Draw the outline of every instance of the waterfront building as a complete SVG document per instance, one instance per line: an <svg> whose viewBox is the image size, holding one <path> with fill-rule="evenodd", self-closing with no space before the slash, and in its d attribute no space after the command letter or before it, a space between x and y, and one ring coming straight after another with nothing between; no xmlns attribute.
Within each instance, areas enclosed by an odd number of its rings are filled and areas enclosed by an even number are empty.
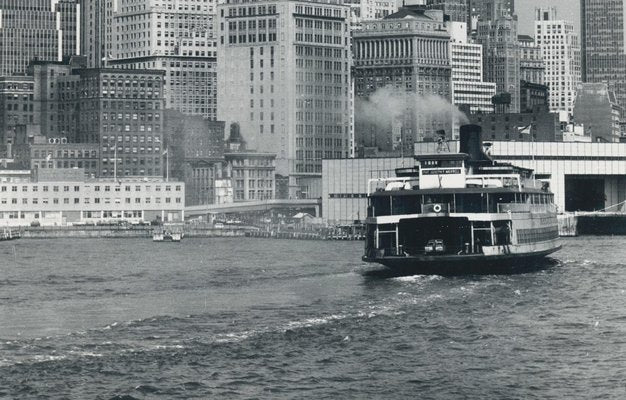
<svg viewBox="0 0 626 400"><path fill-rule="evenodd" d="M188 206L208 204L213 204L216 197L216 183L223 175L222 171L225 166L224 153L224 121L211 121L201 116L188 116L174 110L165 110L164 140L167 153L166 165L169 169L169 176L177 180L185 182L186 190L185 204Z"/></svg>
<svg viewBox="0 0 626 400"><path fill-rule="evenodd" d="M581 28L582 62L583 82L596 83L608 82L610 90L614 91L618 102L622 107L626 106L626 2L617 0L610 1L602 0L581 0Z"/></svg>
<svg viewBox="0 0 626 400"><path fill-rule="evenodd" d="M239 151L235 152L225 152L225 158L229 174L232 178L234 198L234 202L238 202L260 200L270 200L275 198L275 173L276 169L275 160L276 156L275 153L268 153L249 151ZM299 197L306 198L306 192Z"/></svg>
<svg viewBox="0 0 626 400"><path fill-rule="evenodd" d="M74 0L0 0L0 76L25 75L28 64L33 60L61 61L63 57L80 53L78 42L80 35L80 25L78 21L80 10L80 4Z"/></svg>
<svg viewBox="0 0 626 400"><path fill-rule="evenodd" d="M185 187L183 182L166 181L159 178L84 179L84 171L77 169L74 175L68 173L47 175L45 171L53 172L56 170L39 170L38 175L29 180L24 177L17 179L9 178L0 182L0 226L28 226L32 224L43 226L56 226L106 223L124 221L133 223L154 221L171 222L182 222L184 218L184 195Z"/></svg>
<svg viewBox="0 0 626 400"><path fill-rule="evenodd" d="M417 7L406 7L384 19L364 22L362 30L353 32L353 41L356 108L359 112L355 113L355 140L358 147L374 147L386 152L393 151L410 153L414 141L433 139L438 136L437 131L443 130L448 137L452 137L451 72L449 49L450 34L446 30L442 10L427 10Z"/></svg>
<svg viewBox="0 0 626 400"><path fill-rule="evenodd" d="M483 54L481 44L468 43L465 23L453 22L449 24L451 33L450 50L452 97L453 104L459 106L463 106L472 113L491 113L495 110L491 99L496 93L496 84L491 82L483 82Z"/></svg>
<svg viewBox="0 0 626 400"><path fill-rule="evenodd" d="M544 141L549 142L562 140L561 127L558 113L552 113L544 106L537 106L531 112L519 113L472 114L468 116L470 123L481 126L483 139L487 141L498 140L531 141Z"/></svg>
<svg viewBox="0 0 626 400"><path fill-rule="evenodd" d="M536 9L535 26L535 39L541 49L545 66L545 79L550 91L549 102L551 112L566 111L571 115L576 97L576 88L581 80L581 69L580 44L572 22L557 19L556 7Z"/></svg>
<svg viewBox="0 0 626 400"><path fill-rule="evenodd" d="M519 48L520 54L520 79L527 82L544 85L544 77L545 71L544 60L540 46L536 44L532 36L525 35L518 35Z"/></svg>
<svg viewBox="0 0 626 400"><path fill-rule="evenodd" d="M345 225L352 224L356 221L364 222L367 216L367 185L369 179L385 178L394 177L396 168L413 167L415 163L413 157L358 158L339 160L323 160L322 219L330 225Z"/></svg>
<svg viewBox="0 0 626 400"><path fill-rule="evenodd" d="M83 170L86 177L93 178L99 176L99 166L100 162L99 151L99 145L94 143L69 143L63 138L48 138L40 136L31 144L27 145L29 161L29 166L31 170L46 169L55 169L64 170L77 168Z"/></svg>
<svg viewBox="0 0 626 400"><path fill-rule="evenodd" d="M34 81L32 77L26 76L13 76L9 77L0 77L0 147L5 154L7 144L15 143L17 126L31 124L34 122L34 100L33 102Z"/></svg>
<svg viewBox="0 0 626 400"><path fill-rule="evenodd" d="M350 70L351 66L349 18L349 8L340 1L315 1L261 0L255 1L230 0L218 6L218 94L217 117L228 125L238 122L251 150L276 154L276 171L289 179L290 197L305 196L320 197L321 158L338 158L350 156L350 148L352 111Z"/></svg>
<svg viewBox="0 0 626 400"><path fill-rule="evenodd" d="M233 191L233 201L238 202L260 200L270 200L275 198L276 181L275 174L276 174L275 153L263 153L248 150L246 142L241 135L238 124L231 124L229 137L226 143L226 151L224 155L226 163L226 176L231 178L232 182L231 187ZM299 197L306 198L306 194L300 193Z"/></svg>
<svg viewBox="0 0 626 400"><path fill-rule="evenodd" d="M584 124L585 134L592 137L592 141L619 142L621 137L621 126L620 122L623 117L623 108L618 103L617 97L614 92L610 90L607 83L583 83L578 85L577 90L577 95L573 111L573 118L576 124Z"/></svg>
<svg viewBox="0 0 626 400"><path fill-rule="evenodd" d="M217 80L216 71L217 46L214 34L215 1L203 2L196 0L119 0L113 19L115 30L112 58L108 63L109 66L129 69L156 69L165 71L164 92L166 108L177 110L188 115L199 115L214 120L216 119Z"/></svg>
<svg viewBox="0 0 626 400"><path fill-rule="evenodd" d="M110 69L77 69L72 72L80 77L77 90L73 91L75 97L69 101L77 102L77 131L76 142L100 144L101 168L100 177L129 176L162 176L163 168L162 164L163 108L163 86L164 72L153 70L126 70Z"/></svg>
<svg viewBox="0 0 626 400"><path fill-rule="evenodd" d="M516 113L520 111L520 58L519 45L517 39L517 17L502 14L495 19L479 20L476 37L477 42L483 45L484 80L496 83L497 94L503 94L502 98L507 100L500 111Z"/></svg>
<svg viewBox="0 0 626 400"><path fill-rule="evenodd" d="M522 80L520 84L520 112L525 113L530 113L538 107L541 109L548 109L549 107L548 101L549 95L549 90L548 86Z"/></svg>

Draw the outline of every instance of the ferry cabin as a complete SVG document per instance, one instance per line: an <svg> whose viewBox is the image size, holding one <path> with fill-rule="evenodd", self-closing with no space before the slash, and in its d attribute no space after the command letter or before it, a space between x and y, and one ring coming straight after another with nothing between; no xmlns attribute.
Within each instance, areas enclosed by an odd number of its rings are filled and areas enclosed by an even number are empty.
<svg viewBox="0 0 626 400"><path fill-rule="evenodd" d="M558 228L553 201L553 194L549 192L547 184L533 179L531 170L492 162L472 163L466 153L443 153L416 157L419 168L397 171L398 178L370 180L366 250L366 258L377 258L392 256L411 256L428 254L467 255L472 254L495 255L509 252L542 250L536 243L552 241L558 237ZM428 247L431 241L444 242L437 250Z"/></svg>

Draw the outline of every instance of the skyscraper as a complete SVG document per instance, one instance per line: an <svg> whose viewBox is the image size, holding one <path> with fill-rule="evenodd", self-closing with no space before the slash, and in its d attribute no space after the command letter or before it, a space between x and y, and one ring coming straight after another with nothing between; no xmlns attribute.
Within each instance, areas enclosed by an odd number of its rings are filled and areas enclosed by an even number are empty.
<svg viewBox="0 0 626 400"><path fill-rule="evenodd" d="M576 88L581 81L580 60L580 47L578 36L574 31L573 22L557 19L556 8L536 8L535 27L535 39L541 49L545 67L545 79L550 91L549 100L551 112L566 111L571 115L576 97Z"/></svg>
<svg viewBox="0 0 626 400"><path fill-rule="evenodd" d="M385 0L381 1L375 0L344 0L344 4L349 5L351 10L351 16L350 21L352 26L359 26L362 21L376 19L381 19L397 11L398 5L395 0Z"/></svg>
<svg viewBox="0 0 626 400"><path fill-rule="evenodd" d="M78 54L79 25L77 21L80 6L73 0L0 0L0 76L19 74L25 74L28 65L32 60L60 61L65 56Z"/></svg>
<svg viewBox="0 0 626 400"><path fill-rule="evenodd" d="M470 23L468 9L468 4L469 0L426 0L426 4L427 8L432 9L437 9L442 10L444 14L449 15L450 21L466 23Z"/></svg>
<svg viewBox="0 0 626 400"><path fill-rule="evenodd" d="M626 3L622 0L581 0L581 32L583 75L583 81L591 83L607 82L611 90L615 91L618 103L626 106Z"/></svg>
<svg viewBox="0 0 626 400"><path fill-rule="evenodd" d="M215 0L201 2L197 0L118 0L117 11L114 15L113 20L115 31L112 58L107 64L112 67L166 70L164 93L166 107L190 115L200 115L212 120L216 119L216 56L217 50L214 35Z"/></svg>
<svg viewBox="0 0 626 400"><path fill-rule="evenodd" d="M525 81L537 84L543 84L545 79L545 67L541 50L541 47L538 45L533 37L525 35L518 35L519 48L520 54L520 78Z"/></svg>
<svg viewBox="0 0 626 400"><path fill-rule="evenodd" d="M489 20L494 20L501 16L514 16L514 0L469 0L469 8L472 16L478 20L488 21Z"/></svg>
<svg viewBox="0 0 626 400"><path fill-rule="evenodd" d="M455 105L468 107L471 112L491 113L494 109L492 102L492 98L496 93L496 84L491 82L483 82L483 55L481 44L469 43L467 39L467 32L465 23L453 22L448 26L451 33L450 50L451 72L452 100Z"/></svg>
<svg viewBox="0 0 626 400"><path fill-rule="evenodd" d="M503 14L493 20L479 20L476 38L477 42L483 45L484 81L496 83L497 93L504 95L503 99L510 96L510 102L503 105L505 111L515 113L520 112L520 61L519 44L517 40L517 17Z"/></svg>
<svg viewBox="0 0 626 400"><path fill-rule="evenodd" d="M118 0L82 0L80 12L81 48L81 54L87 56L87 66L90 68L98 68L106 66L107 61L112 58L113 42L113 16L117 9L117 4Z"/></svg>
<svg viewBox="0 0 626 400"><path fill-rule="evenodd" d="M218 120L226 120L226 126L238 121L243 136L251 150L276 153L276 173L290 177L291 197L317 197L321 195L321 175L322 159L348 157L350 148L352 107L351 103L349 7L339 0L316 1L264 0L230 0L218 6Z"/></svg>
<svg viewBox="0 0 626 400"><path fill-rule="evenodd" d="M452 123L450 99L451 95L449 46L450 34L446 31L442 10L428 10L418 7L405 7L384 19L363 22L363 30L354 32L354 71L358 114L355 113L355 131L356 141L360 147L375 148L380 151L411 154L414 141L437 139L437 131L444 130L448 137L452 137Z"/></svg>

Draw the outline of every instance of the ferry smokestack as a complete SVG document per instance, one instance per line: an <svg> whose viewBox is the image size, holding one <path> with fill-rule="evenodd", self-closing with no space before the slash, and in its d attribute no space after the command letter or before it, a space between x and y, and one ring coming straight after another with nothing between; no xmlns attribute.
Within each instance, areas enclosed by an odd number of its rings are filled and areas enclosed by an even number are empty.
<svg viewBox="0 0 626 400"><path fill-rule="evenodd" d="M486 161L491 159L483 152L482 129L479 125L470 124L460 126L460 152L468 154L471 161Z"/></svg>

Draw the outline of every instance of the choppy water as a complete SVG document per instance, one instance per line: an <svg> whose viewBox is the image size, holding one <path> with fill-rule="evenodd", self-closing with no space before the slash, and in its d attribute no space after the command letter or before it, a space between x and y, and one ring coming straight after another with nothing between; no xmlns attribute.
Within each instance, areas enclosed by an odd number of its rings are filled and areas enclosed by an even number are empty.
<svg viewBox="0 0 626 400"><path fill-rule="evenodd" d="M359 262L363 243L290 241L255 239L187 239L180 244L156 244L146 240L25 240L0 243L0 398L144 399L233 398L289 399L294 398L436 398L544 398L626 398L626 238L589 237L566 240L554 263L540 271L517 275L445 278L434 276L389 277L365 273L372 268Z"/></svg>

